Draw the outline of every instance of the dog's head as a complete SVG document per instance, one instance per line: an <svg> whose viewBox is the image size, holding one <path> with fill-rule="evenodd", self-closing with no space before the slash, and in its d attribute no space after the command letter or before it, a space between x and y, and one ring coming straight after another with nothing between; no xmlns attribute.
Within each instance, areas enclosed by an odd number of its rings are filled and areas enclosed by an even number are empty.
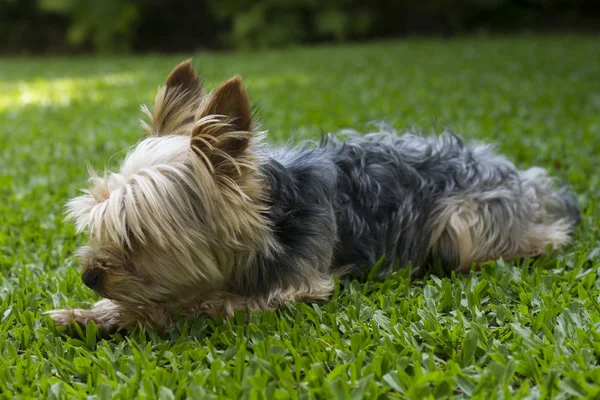
<svg viewBox="0 0 600 400"><path fill-rule="evenodd" d="M80 252L84 283L102 296L136 307L180 304L209 295L213 291L226 288L232 278L232 269L247 266L260 249L268 247L270 232L265 217L264 189L254 148L258 136L253 127L248 97L238 76L230 79L206 96L190 61L177 65L157 94L153 114L143 107L151 122L146 125L149 135L128 153L118 172L106 172L101 176L91 173L89 190L68 203L69 215L76 223L77 231L89 233L89 243Z"/></svg>

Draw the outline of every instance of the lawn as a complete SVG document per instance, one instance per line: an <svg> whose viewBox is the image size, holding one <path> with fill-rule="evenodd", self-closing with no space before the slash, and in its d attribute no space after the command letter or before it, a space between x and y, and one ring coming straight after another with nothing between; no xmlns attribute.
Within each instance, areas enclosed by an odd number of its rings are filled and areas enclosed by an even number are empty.
<svg viewBox="0 0 600 400"><path fill-rule="evenodd" d="M527 36L518 38L431 40L410 40L360 45L328 46L256 53L203 53L163 56L0 59L0 397L129 399L233 398L353 398L600 398L600 112L600 39L590 36ZM237 72L244 77L259 118L273 143L284 143L293 133L296 138L317 138L320 133L350 127L365 131L372 120L386 120L399 130L441 131L446 127L470 139L493 141L520 166L539 165L572 184L583 207L583 218L572 246L551 256L513 262L492 262L466 276L430 276L412 282L404 270L376 283L342 278L331 301L318 304L288 304L281 311L253 313L245 324L242 316L216 323L203 316L180 322L165 334L135 329L103 340L91 329L71 337L42 314L45 310L86 305L98 298L81 283L73 253L86 238L75 236L73 227L63 221L65 201L86 185L86 167L89 162L97 169L118 164L124 150L141 137L139 103L151 104L158 87L175 64L191 56L211 87Z"/></svg>

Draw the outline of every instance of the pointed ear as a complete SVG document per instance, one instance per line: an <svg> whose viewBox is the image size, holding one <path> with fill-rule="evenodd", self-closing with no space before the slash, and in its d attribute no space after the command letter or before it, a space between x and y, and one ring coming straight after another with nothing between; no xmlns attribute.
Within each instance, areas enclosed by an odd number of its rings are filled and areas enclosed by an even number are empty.
<svg viewBox="0 0 600 400"><path fill-rule="evenodd" d="M235 76L219 86L203 103L198 111L195 125L192 135L192 147L200 157L208 164L210 168L215 169L225 161L236 164L242 159L250 146L253 135L252 116L251 109L247 93L243 87L240 76Z"/></svg>
<svg viewBox="0 0 600 400"><path fill-rule="evenodd" d="M150 125L144 124L148 133L155 136L159 136L171 134L190 134L193 126L194 116L204 96L203 87L193 66L191 60L186 60L175 67L168 76L164 86L159 89L155 101L154 109L152 114L144 105L141 110L150 118Z"/></svg>
<svg viewBox="0 0 600 400"><path fill-rule="evenodd" d="M213 115L217 115L224 116L228 121L232 129L239 131L250 131L252 128L252 117L248 95L242 84L242 80L240 76L235 76L228 80L215 89L211 96L198 113L197 119Z"/></svg>

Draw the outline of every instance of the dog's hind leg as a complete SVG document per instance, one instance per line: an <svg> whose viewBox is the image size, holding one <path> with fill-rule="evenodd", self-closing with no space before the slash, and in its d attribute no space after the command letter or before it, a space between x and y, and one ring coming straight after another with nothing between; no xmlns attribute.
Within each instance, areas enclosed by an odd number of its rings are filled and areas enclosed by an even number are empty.
<svg viewBox="0 0 600 400"><path fill-rule="evenodd" d="M468 270L472 264L478 264L501 257L508 258L517 253L522 232L522 217L517 196L518 192L510 188L500 188L483 192L452 196L441 200L433 214L431 221L433 227L429 247L431 258L440 260L446 269L461 271Z"/></svg>
<svg viewBox="0 0 600 400"><path fill-rule="evenodd" d="M579 204L567 188L555 189L553 179L549 177L547 171L541 168L532 168L521 172L522 192L522 204L527 219L527 223L522 233L518 253L522 258L535 254L543 254L550 244L554 250L563 247L570 241L570 235L580 220L580 211Z"/></svg>
<svg viewBox="0 0 600 400"><path fill-rule="evenodd" d="M544 253L549 245L556 249L564 246L568 243L570 235L579 220L579 207L576 201L565 189L555 190L552 180L544 169L533 168L520 173L520 183L519 187L508 185L482 192L449 196L440 200L431 220L433 228L429 247L431 256L442 261L445 266L458 271L468 270L473 264L479 264L499 258L512 259L519 257L533 257Z"/></svg>

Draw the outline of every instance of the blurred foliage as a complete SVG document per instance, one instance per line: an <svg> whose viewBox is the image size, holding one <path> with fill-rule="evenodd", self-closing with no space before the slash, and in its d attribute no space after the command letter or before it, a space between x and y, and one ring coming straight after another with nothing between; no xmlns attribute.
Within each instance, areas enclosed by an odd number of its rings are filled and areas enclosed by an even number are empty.
<svg viewBox="0 0 600 400"><path fill-rule="evenodd" d="M384 4L385 2L375 0L369 3L352 0L334 0L325 2L317 0L261 0L250 2L239 0L222 1L218 0L211 0L211 9L217 18L229 22L231 27L225 38L226 42L235 48L258 48L275 47L295 43L325 40L335 40L340 41L368 36L375 22L375 17L378 10L390 10L394 7L394 3Z"/></svg>
<svg viewBox="0 0 600 400"><path fill-rule="evenodd" d="M59 51L64 49L57 48L66 43L66 31L70 21L64 16L57 14L48 14L41 10L38 4L38 0L0 0L0 43L0 51L13 53L26 51L31 52L38 52Z"/></svg>
<svg viewBox="0 0 600 400"><path fill-rule="evenodd" d="M130 0L39 0L39 7L42 11L60 14L68 16L71 22L67 31L67 41L74 45L83 45L87 40L91 42L96 50L100 52L116 52L130 50L133 42L133 35L137 24L138 10L139 5L135 4Z"/></svg>
<svg viewBox="0 0 600 400"><path fill-rule="evenodd" d="M155 51L190 51L201 47L250 49L278 47L301 43L308 43L386 38L410 34L449 35L476 32L500 32L581 29L597 29L600 25L600 2L596 0L373 0L252 0L0 0L0 52L55 52L92 50L100 52Z"/></svg>

